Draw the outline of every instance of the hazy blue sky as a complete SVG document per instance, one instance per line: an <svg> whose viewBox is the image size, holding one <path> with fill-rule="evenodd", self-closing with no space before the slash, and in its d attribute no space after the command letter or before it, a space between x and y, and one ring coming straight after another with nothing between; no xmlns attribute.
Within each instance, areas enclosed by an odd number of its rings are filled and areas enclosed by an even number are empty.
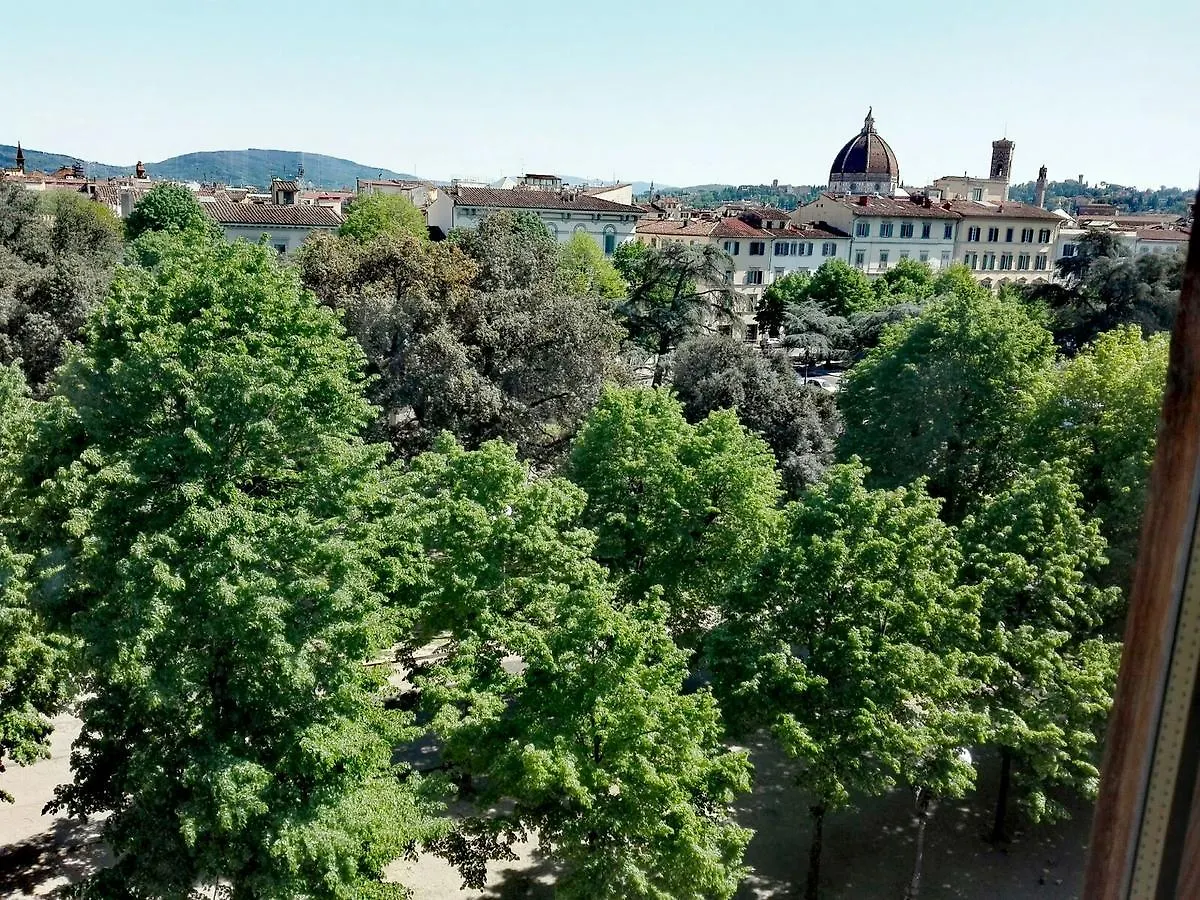
<svg viewBox="0 0 1200 900"><path fill-rule="evenodd" d="M1086 2L872 2L641 0L632 3L544 2L313 2L58 0L42 7L26 3L18 20L5 15L0 141L122 164L198 150L263 147L321 152L430 177L487 177L530 170L681 185L712 182L823 183L837 148L860 128L867 106L873 105L879 130L896 151L905 183L918 184L947 173L986 173L991 141L1005 133L1016 142L1014 179L1031 180L1044 162L1055 180L1083 173L1089 181L1194 186L1200 176L1200 3L1195 0L1090 0Z"/></svg>

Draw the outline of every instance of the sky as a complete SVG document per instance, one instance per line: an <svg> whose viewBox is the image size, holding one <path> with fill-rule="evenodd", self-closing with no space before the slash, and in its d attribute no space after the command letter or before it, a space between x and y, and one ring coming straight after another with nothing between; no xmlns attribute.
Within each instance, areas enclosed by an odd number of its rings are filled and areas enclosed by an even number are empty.
<svg viewBox="0 0 1200 900"><path fill-rule="evenodd" d="M860 129L868 107L898 158L903 182L920 186L944 174L987 174L991 141L1006 135L1015 142L1013 181L1033 180L1044 163L1052 179L1194 187L1200 176L1200 3L1193 0L1090 0L1082 2L874 2L647 0L627 3L352 0L261 3L236 0L57 2L43 8L25 4L18 26L3 42L4 93L0 106L0 141L117 165L194 151L257 147L323 153L430 178L488 178L528 171L674 185L713 183L823 184L836 151Z"/></svg>

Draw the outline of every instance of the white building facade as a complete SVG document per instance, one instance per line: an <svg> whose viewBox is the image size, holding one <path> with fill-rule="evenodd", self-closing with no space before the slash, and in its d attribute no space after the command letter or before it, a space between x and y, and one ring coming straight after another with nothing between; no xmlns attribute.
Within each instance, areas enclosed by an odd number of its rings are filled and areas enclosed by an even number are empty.
<svg viewBox="0 0 1200 900"><path fill-rule="evenodd" d="M990 285L1049 281L1054 277L1057 246L1062 219L1057 215L1033 205L1012 201L989 201L957 200L947 204L962 217L958 223L954 257L956 261L965 265L980 282Z"/></svg>
<svg viewBox="0 0 1200 900"><path fill-rule="evenodd" d="M792 216L793 222L814 222L821 228L832 228L849 236L848 262L869 275L880 275L902 259L910 258L927 264L935 271L948 267L954 260L955 235L960 215L952 210L921 197L897 198L878 196L837 196L826 193L798 209Z"/></svg>
<svg viewBox="0 0 1200 900"><path fill-rule="evenodd" d="M220 225L227 241L244 240L255 243L266 237L268 244L282 254L291 253L298 249L313 232L334 232L340 225L343 217L334 209L326 206L306 205L277 205L262 203L237 203L226 200L214 200L201 203L202 209Z"/></svg>

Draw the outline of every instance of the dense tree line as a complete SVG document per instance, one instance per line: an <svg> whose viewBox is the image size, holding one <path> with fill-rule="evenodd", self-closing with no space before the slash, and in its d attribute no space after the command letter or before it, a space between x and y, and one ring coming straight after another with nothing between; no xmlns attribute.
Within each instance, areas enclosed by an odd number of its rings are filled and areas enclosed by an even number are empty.
<svg viewBox="0 0 1200 900"><path fill-rule="evenodd" d="M1061 207L1073 212L1077 201L1082 198L1089 203L1105 203L1114 205L1119 211L1132 214L1157 212L1185 214L1195 197L1194 190L1162 186L1156 189L1133 187L1111 184L1105 186L1091 185L1075 180L1048 182L1046 197L1046 209ZM1011 199L1032 204L1036 198L1036 182L1027 182L1010 186L1009 193Z"/></svg>
<svg viewBox="0 0 1200 900"><path fill-rule="evenodd" d="M921 830L942 798L963 798L975 785L974 751L989 747L1002 761L992 838L1005 839L1014 809L1033 822L1065 815L1064 797L1095 793L1099 747L1119 658L1118 634L1166 367L1166 339L1127 314L1066 351L1044 298L983 290L965 270L902 264L874 283L842 264L778 282L759 315L781 328L779 345L749 346L716 333L729 307L719 253L630 247L609 262L592 242L558 245L537 219L504 213L433 243L404 203L360 200L341 234L313 238L293 263L263 245L227 244L177 192L147 196L127 244L96 260L103 292L65 307L42 357L12 356L0 377L0 750L19 764L44 754L52 716L69 705L85 723L55 808L100 816L115 863L75 889L80 896L185 898L201 887L240 897L404 897L405 887L383 881L384 865L408 853L438 853L481 887L489 860L513 858L513 842L534 835L561 869L558 893L574 898L728 898L738 889L749 835L731 810L754 776L733 738L763 731L779 744L807 798L811 836L806 896L819 896L823 825L827 813L903 787L912 793ZM33 220L22 195L0 201L6 243L52 267L55 216ZM838 397L802 382L795 368L836 359L849 367ZM1077 290L1106 267L1101 253L1065 289ZM907 896L920 891L922 837Z"/></svg>

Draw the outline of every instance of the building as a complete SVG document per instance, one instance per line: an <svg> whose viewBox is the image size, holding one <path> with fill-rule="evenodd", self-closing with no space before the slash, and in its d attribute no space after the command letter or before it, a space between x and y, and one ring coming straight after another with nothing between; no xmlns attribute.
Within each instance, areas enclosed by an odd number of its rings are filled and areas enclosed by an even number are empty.
<svg viewBox="0 0 1200 900"><path fill-rule="evenodd" d="M1135 254L1161 254L1186 253L1187 246L1191 235L1191 230L1184 227L1149 227L1137 229L1135 233Z"/></svg>
<svg viewBox="0 0 1200 900"><path fill-rule="evenodd" d="M560 242L567 242L574 234L581 233L591 236L608 256L621 244L633 240L638 220L646 214L643 208L631 204L616 202L582 188L565 186L550 176L531 176L525 179L544 179L512 188L498 188L457 185L439 190L426 211L430 228L445 234L456 228L475 228L483 217L499 210L526 212L538 217Z"/></svg>
<svg viewBox="0 0 1200 900"><path fill-rule="evenodd" d="M1008 200L1012 163L1015 147L1015 143L1005 138L993 141L989 174L987 178L969 176L964 172L963 176L944 176L934 180L933 185L926 189L926 193L934 200L965 200L989 202L1002 202Z"/></svg>
<svg viewBox="0 0 1200 900"><path fill-rule="evenodd" d="M266 237L268 243L281 253L289 253L299 248L313 231L334 232L340 225L343 219L338 211L327 206L298 204L294 202L283 204L240 202L218 199L211 199L201 203L202 209L220 225L227 241L245 240L256 243ZM284 197L288 193L285 186L280 192Z"/></svg>
<svg viewBox="0 0 1200 900"><path fill-rule="evenodd" d="M439 193L437 187L430 182L419 180L389 179L366 180L357 179L357 195L379 194L404 196L417 207L423 210L427 209Z"/></svg>
<svg viewBox="0 0 1200 900"><path fill-rule="evenodd" d="M900 176L897 158L891 147L876 131L871 108L869 109L861 131L847 142L839 151L831 166L828 187L831 194L852 194L871 193L889 197L895 195L900 185Z"/></svg>
<svg viewBox="0 0 1200 900"><path fill-rule="evenodd" d="M956 229L961 216L946 203L938 204L923 196L899 197L865 195L843 196L826 193L797 210L791 217L794 223L813 222L822 228L831 228L849 235L849 263L870 275L879 275L901 259L909 258L927 263L936 271L949 265L953 262Z"/></svg>
<svg viewBox="0 0 1200 900"><path fill-rule="evenodd" d="M763 291L778 279L795 272L811 272L830 259L848 260L850 237L844 232L828 226L821 227L790 222L787 211L758 207L745 210L739 216L695 215L685 219L647 219L638 223L637 240L652 247L663 247L671 244L714 245L728 256L727 281L738 295L735 310L737 320L728 328L748 341L757 341L759 337L755 316Z"/></svg>
<svg viewBox="0 0 1200 900"><path fill-rule="evenodd" d="M1049 281L1054 275L1055 254L1062 218L1035 205L1012 201L949 200L940 205L960 215L953 259L966 265L981 282L988 285L1015 282Z"/></svg>

